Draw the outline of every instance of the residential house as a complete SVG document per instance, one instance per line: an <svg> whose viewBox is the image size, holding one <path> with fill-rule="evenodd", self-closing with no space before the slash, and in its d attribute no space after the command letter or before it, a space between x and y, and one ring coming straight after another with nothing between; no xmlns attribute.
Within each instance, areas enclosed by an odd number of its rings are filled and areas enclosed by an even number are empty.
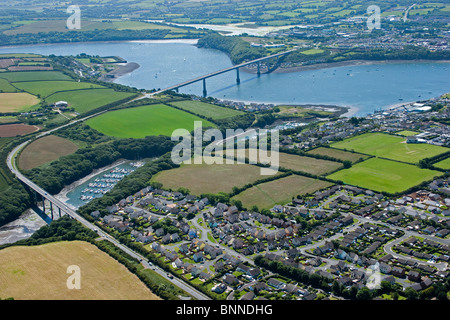
<svg viewBox="0 0 450 320"><path fill-rule="evenodd" d="M234 287L232 286L236 286L239 282L239 281L234 275L228 274L227 274L224 279L223 281L228 285Z"/></svg>
<svg viewBox="0 0 450 320"><path fill-rule="evenodd" d="M268 285L276 289L281 290L285 288L286 285L287 284L275 278L270 278L267 282Z"/></svg>

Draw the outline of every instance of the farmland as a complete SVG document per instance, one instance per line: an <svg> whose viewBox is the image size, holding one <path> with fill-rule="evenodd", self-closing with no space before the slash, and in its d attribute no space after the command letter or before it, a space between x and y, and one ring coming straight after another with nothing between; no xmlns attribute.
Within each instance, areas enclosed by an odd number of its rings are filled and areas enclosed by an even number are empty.
<svg viewBox="0 0 450 320"><path fill-rule="evenodd" d="M214 105L198 101L188 100L184 101L174 102L170 104L174 106L201 116L215 120L228 118L233 116L240 115L244 114L244 112Z"/></svg>
<svg viewBox="0 0 450 320"><path fill-rule="evenodd" d="M309 174L316 175L323 175L329 173L338 169L342 167L342 163L333 161L311 158L313 157L302 156L296 155L283 152L279 152L272 155L272 153L269 149L267 155L270 159L264 159L260 158L260 150L256 150L255 155L249 153L249 149L245 149L245 158L255 161L262 164L269 163L272 158L272 160L279 159L279 167L284 169L302 172ZM234 150L234 156L237 157L242 161L246 159L242 159L239 151ZM261 155L265 157L265 152ZM220 151L219 154L223 154ZM256 159L252 158L256 156Z"/></svg>
<svg viewBox="0 0 450 320"><path fill-rule="evenodd" d="M38 131L39 129L38 127L33 125L19 124L7 124L5 125L0 125L0 137L12 137L19 136L27 134Z"/></svg>
<svg viewBox="0 0 450 320"><path fill-rule="evenodd" d="M0 112L6 113L13 112L27 111L32 107L38 104L41 101L37 97L27 93L0 93Z"/></svg>
<svg viewBox="0 0 450 320"><path fill-rule="evenodd" d="M53 135L49 135L34 141L25 148L21 153L19 159L19 167L24 170L29 170L54 160L58 159L62 156L75 152L78 148L74 143L70 141Z"/></svg>
<svg viewBox="0 0 450 320"><path fill-rule="evenodd" d="M354 165L351 168L338 171L328 176L330 179L343 181L344 183L361 187L380 192L384 192L395 193L404 191L410 188L441 174L440 172L426 169L421 169L416 166L378 158L372 158Z"/></svg>
<svg viewBox="0 0 450 320"><path fill-rule="evenodd" d="M171 136L174 130L182 128L192 131L194 128L194 121L202 121L204 127L215 127L215 125L207 121L185 112L162 104L152 105L120 110L109 112L88 120L87 124L93 128L107 135L124 138L141 138L154 135L162 135Z"/></svg>
<svg viewBox="0 0 450 320"><path fill-rule="evenodd" d="M214 164L210 165L204 163L200 164L185 164L175 169L160 172L151 179L154 181L162 183L164 188L171 188L175 190L181 187L189 189L192 194L199 195L207 193L231 192L234 186L241 187L247 184L262 178L259 167L247 164Z"/></svg>
<svg viewBox="0 0 450 320"><path fill-rule="evenodd" d="M259 184L252 187L233 197L232 200L240 200L244 206L248 209L255 205L260 209L270 209L276 204L285 204L291 201L292 197L299 195L311 194L318 190L331 186L332 183L297 175L291 175L275 180Z"/></svg>
<svg viewBox="0 0 450 320"><path fill-rule="evenodd" d="M445 159L434 164L435 167L447 170L450 170L450 158L446 158L448 159Z"/></svg>
<svg viewBox="0 0 450 320"><path fill-rule="evenodd" d="M55 93L55 92L72 91L84 89L104 88L103 86L95 84L85 82L65 81L33 81L29 82L19 82L14 85L18 88L35 95L39 95L43 98Z"/></svg>
<svg viewBox="0 0 450 320"><path fill-rule="evenodd" d="M105 30L168 30L173 32L182 33L187 32L186 30L172 26L161 25L150 23L135 21L123 21L119 20L115 21L111 20L106 21L90 20L85 19L82 26L84 31ZM28 33L35 34L42 32L67 32L69 31L66 26L66 20L54 20L50 21L32 21L29 23L24 24L17 28L3 32L7 35L15 35Z"/></svg>
<svg viewBox="0 0 450 320"><path fill-rule="evenodd" d="M296 171L304 172L315 175L322 175L333 171L338 169L342 167L342 163L332 161L317 159L285 153L280 152L279 157L280 167Z"/></svg>
<svg viewBox="0 0 450 320"><path fill-rule="evenodd" d="M319 155L327 156L342 160L348 160L352 162L353 163L361 159L365 159L369 156L362 154L353 152L349 152L337 149L331 148L330 148L321 147L314 149L307 152L307 153Z"/></svg>
<svg viewBox="0 0 450 320"><path fill-rule="evenodd" d="M405 137L409 136L413 136L419 134L420 132L408 130L403 130L395 133L398 135L405 136Z"/></svg>
<svg viewBox="0 0 450 320"><path fill-rule="evenodd" d="M115 299L120 300L134 299L153 300L159 299L135 276L131 273L121 264L89 243L78 241L56 242L43 245L30 247L26 246L17 246L0 250L0 297L12 297L17 300L58 300L62 299L77 300ZM69 276L66 269L72 265L76 265L80 268L81 276L81 290L69 290L66 284Z"/></svg>
<svg viewBox="0 0 450 320"><path fill-rule="evenodd" d="M68 80L72 80L70 77L58 71L31 71L29 72L5 72L0 74L0 78L5 79L12 83L16 82L27 81L51 81Z"/></svg>
<svg viewBox="0 0 450 320"><path fill-rule="evenodd" d="M59 92L51 95L46 98L47 103L54 103L58 101L68 101L69 107L74 108L75 112L84 113L98 108L106 105L132 96L132 93L124 92L118 92L108 88L109 89L99 89L79 90L63 92Z"/></svg>
<svg viewBox="0 0 450 320"><path fill-rule="evenodd" d="M411 163L417 163L419 160L437 155L448 151L448 148L427 144L414 144L406 143L405 139L401 137L380 133L367 133L331 144L331 147L339 149L348 150L372 155L389 159Z"/></svg>
<svg viewBox="0 0 450 320"><path fill-rule="evenodd" d="M274 115L278 118L307 118L315 116L328 116L332 115L332 112L323 110L318 110L310 107L304 106L290 106L280 105L282 106L278 106L279 112L274 113Z"/></svg>
<svg viewBox="0 0 450 320"><path fill-rule="evenodd" d="M0 79L0 92L16 92L18 91L17 88L16 88L10 84L8 80L4 79Z"/></svg>

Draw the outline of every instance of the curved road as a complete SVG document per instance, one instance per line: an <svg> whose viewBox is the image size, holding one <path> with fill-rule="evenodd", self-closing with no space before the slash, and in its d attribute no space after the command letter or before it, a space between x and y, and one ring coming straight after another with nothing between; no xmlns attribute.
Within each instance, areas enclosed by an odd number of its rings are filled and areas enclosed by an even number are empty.
<svg viewBox="0 0 450 320"><path fill-rule="evenodd" d="M126 253L137 259L147 268L151 268L161 276L166 277L166 272L158 267L152 265L146 258L120 243L113 237L99 229L93 224L86 220L64 203L53 196L24 176L18 169L16 163L17 154L34 139L30 139L14 148L7 157L7 164L10 171L23 183L51 202L62 211L74 219L78 221L86 227L95 232L101 237L109 241ZM169 280L175 285L197 299L202 300L211 300L209 297L190 286L179 279L174 278ZM85 120L91 117L96 116L106 111L102 111L93 115L77 120L51 130L41 133L35 137L38 138L48 135L55 131Z"/></svg>

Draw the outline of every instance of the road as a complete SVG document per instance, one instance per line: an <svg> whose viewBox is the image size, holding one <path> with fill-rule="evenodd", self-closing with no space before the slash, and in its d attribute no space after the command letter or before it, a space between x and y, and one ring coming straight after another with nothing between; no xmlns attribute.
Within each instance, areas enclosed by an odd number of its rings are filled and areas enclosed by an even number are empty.
<svg viewBox="0 0 450 320"><path fill-rule="evenodd" d="M11 151L7 158L7 164L10 171L24 184L44 197L51 202L63 212L79 222L89 229L97 233L102 238L110 242L132 257L140 261L144 267L152 269L163 277L167 277L165 271L156 266L152 266L147 259L140 254L135 252L126 246L122 244L110 235L100 230L96 226L85 219L64 203L56 198L24 176L17 168L16 161L17 156L21 150L34 139L30 139L16 147ZM167 279L193 297L200 300L211 300L209 297L192 287L178 279ZM104 112L104 111L69 123L54 129L41 133L35 137L38 138L48 135L55 131L98 115Z"/></svg>
<svg viewBox="0 0 450 320"><path fill-rule="evenodd" d="M416 4L417 3L413 4L409 7L407 9L405 12L403 19L404 23L405 22L407 21L407 17L409 13L409 12Z"/></svg>

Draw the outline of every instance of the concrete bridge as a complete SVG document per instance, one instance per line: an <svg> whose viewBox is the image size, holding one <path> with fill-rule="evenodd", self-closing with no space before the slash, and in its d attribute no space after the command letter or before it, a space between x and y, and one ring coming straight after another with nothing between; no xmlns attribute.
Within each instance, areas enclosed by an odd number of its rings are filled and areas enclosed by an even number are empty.
<svg viewBox="0 0 450 320"><path fill-rule="evenodd" d="M207 97L206 80L207 79L236 69L236 83L240 85L240 80L239 69L246 66L256 64L257 66L257 74L260 75L261 73L260 66L261 68L261 62L274 58L278 58L285 55L297 50L296 48L287 51L271 55L266 57L260 58L227 68L204 75L163 89L157 91L150 94L150 96L154 95L168 91L174 90L178 92L179 88L192 84L199 81L203 81L203 97Z"/></svg>

